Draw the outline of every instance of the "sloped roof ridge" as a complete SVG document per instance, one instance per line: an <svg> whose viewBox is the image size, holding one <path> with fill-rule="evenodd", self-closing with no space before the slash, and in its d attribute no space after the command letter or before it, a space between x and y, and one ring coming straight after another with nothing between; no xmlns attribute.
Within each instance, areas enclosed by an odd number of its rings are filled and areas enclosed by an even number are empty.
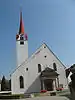
<svg viewBox="0 0 75 100"><path fill-rule="evenodd" d="M55 54L49 47L48 47L49 46L44 43L47 47L50 51L55 57L64 67L65 69L66 67L62 62Z"/></svg>
<svg viewBox="0 0 75 100"><path fill-rule="evenodd" d="M17 69L23 65L27 64L30 60L31 62L32 57L34 57L37 51L41 50L40 49L43 45L47 47L49 50L55 57L64 67L65 69L66 67L65 66L60 60L52 51L45 42L40 46L38 47L34 53L31 53L33 54L29 57L22 63L21 64L20 66L16 67L14 71L13 70L13 74Z"/></svg>
<svg viewBox="0 0 75 100"><path fill-rule="evenodd" d="M21 63L21 65L20 65L14 69L15 70L11 73L13 73L19 68L23 65L27 64L30 60L31 62L32 57L34 57L37 51L39 51L40 48L44 45L46 44L44 42L39 48L38 47L34 53L33 52L31 56L26 59L26 60Z"/></svg>

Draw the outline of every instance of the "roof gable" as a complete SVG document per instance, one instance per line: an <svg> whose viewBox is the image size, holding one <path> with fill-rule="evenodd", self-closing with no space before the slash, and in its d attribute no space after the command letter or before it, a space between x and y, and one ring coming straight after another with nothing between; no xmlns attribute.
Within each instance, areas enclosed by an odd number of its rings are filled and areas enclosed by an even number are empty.
<svg viewBox="0 0 75 100"><path fill-rule="evenodd" d="M44 43L49 50L54 56L64 67L65 69L66 67L62 62L54 53L48 46Z"/></svg>
<svg viewBox="0 0 75 100"><path fill-rule="evenodd" d="M59 74L55 71L52 69L48 67L47 67L41 72L41 76L58 76Z"/></svg>
<svg viewBox="0 0 75 100"><path fill-rule="evenodd" d="M34 59L37 54L40 53L40 52L42 49L47 47L47 48L54 56L64 67L65 69L66 67L65 66L60 60L52 51L46 44L47 43L43 43L38 49L37 47L37 50L26 60L19 66L13 71L13 73L20 67L23 65L27 64L29 62L33 59Z"/></svg>

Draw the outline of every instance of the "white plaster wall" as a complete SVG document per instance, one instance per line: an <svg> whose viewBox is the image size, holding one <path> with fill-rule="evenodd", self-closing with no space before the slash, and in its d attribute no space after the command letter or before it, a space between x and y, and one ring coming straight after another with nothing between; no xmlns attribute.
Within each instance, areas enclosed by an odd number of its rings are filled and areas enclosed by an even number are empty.
<svg viewBox="0 0 75 100"><path fill-rule="evenodd" d="M41 46L41 48L38 49L38 51L36 52L36 55L33 56L32 59L34 59L34 60L31 60L31 62L29 62L31 64L29 65L31 67L31 73L32 73L32 69L34 72L39 73L35 71L38 71L38 66L36 65L41 64L42 65L42 70L44 70L45 69L45 67L49 67L53 69L53 63L56 63L57 66L57 72L59 74L59 84L63 84L63 86L65 88L67 87L67 79L66 79L65 66L63 64L61 64L61 62L52 54L52 52L50 52L50 50L48 48L44 48L45 44ZM45 55L48 56L46 58L44 57ZM37 52L40 51L38 54ZM31 76L34 77L34 76ZM35 67L36 67L36 68ZM32 74L33 75L33 74Z"/></svg>
<svg viewBox="0 0 75 100"><path fill-rule="evenodd" d="M40 63L44 64L45 66L45 64L49 65L50 68L53 68L53 63L55 62L57 66L57 72L59 75L59 84L63 84L64 88L68 87L67 86L67 82L65 70L65 66L62 64L61 63L52 53L48 48L44 48L39 55L38 60L39 62L40 60ZM42 46L41 48L43 48L45 44L43 45ZM44 58L44 56L45 55L48 57ZM42 57L42 58L41 59L41 57Z"/></svg>
<svg viewBox="0 0 75 100"><path fill-rule="evenodd" d="M56 63L57 67L57 72L59 75L59 84L63 84L63 85L65 89L67 85L67 81L65 73L65 66L62 64L60 62L52 53L47 47L45 48L44 49L45 44L44 44L34 53L36 54L34 54L25 62L18 68L17 69L12 75L12 82L11 80L12 84L12 93L16 94L21 93L37 92L40 92L41 87L40 85L40 81L39 77L40 73L38 73L38 64L41 64L42 66L42 71L47 67L53 68L53 63ZM19 82L18 78L21 74L22 75L24 76L24 80L25 84L24 82L25 86L24 89L21 90L19 87ZM28 66L28 71L26 71L26 69ZM46 58L43 56L47 56Z"/></svg>
<svg viewBox="0 0 75 100"><path fill-rule="evenodd" d="M31 67L31 63L28 63L24 66L22 66L17 69L12 75L11 78L11 82L12 94L20 94L25 93L36 92L40 92L41 87L40 86L40 80L38 75L39 75L37 72L37 67L34 63L34 65L35 66ZM19 78L21 76L25 77L24 78L24 89L20 89ZM26 71L26 69L27 67L28 69L28 71ZM35 67L35 68L33 71L32 68L33 68ZM34 59L33 59L34 61L36 60ZM30 67L28 67L28 66L29 66Z"/></svg>
<svg viewBox="0 0 75 100"><path fill-rule="evenodd" d="M15 73L12 74L11 80L11 84L12 94L23 94L26 88L26 73L23 67L19 67L15 72ZM19 77L22 76L24 77L24 89L20 89L20 86Z"/></svg>
<svg viewBox="0 0 75 100"><path fill-rule="evenodd" d="M20 41L16 41L16 55L17 59L16 57L17 61L17 67L21 65L28 57L28 41L24 41L24 45L20 45Z"/></svg>

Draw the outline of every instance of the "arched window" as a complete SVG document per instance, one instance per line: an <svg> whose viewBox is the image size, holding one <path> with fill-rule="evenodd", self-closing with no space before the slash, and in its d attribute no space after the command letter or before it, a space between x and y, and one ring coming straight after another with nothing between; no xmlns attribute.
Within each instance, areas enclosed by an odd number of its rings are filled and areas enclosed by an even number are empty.
<svg viewBox="0 0 75 100"><path fill-rule="evenodd" d="M20 84L20 88L24 88L24 80L23 76L20 76L19 78Z"/></svg>
<svg viewBox="0 0 75 100"><path fill-rule="evenodd" d="M57 70L57 68L56 63L53 63L53 68L56 72Z"/></svg>
<svg viewBox="0 0 75 100"><path fill-rule="evenodd" d="M38 64L38 73L41 72L41 64Z"/></svg>

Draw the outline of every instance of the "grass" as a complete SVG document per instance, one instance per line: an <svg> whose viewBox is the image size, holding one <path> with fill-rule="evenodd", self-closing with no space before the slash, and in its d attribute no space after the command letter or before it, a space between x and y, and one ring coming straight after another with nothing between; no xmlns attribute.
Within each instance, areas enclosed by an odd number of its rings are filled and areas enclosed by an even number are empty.
<svg viewBox="0 0 75 100"><path fill-rule="evenodd" d="M34 93L34 97L40 96L40 93Z"/></svg>
<svg viewBox="0 0 75 100"><path fill-rule="evenodd" d="M71 100L71 98L70 91L68 90L64 90L62 91L57 91L57 95L59 96L63 96L69 98L67 99Z"/></svg>
<svg viewBox="0 0 75 100"><path fill-rule="evenodd" d="M57 91L55 92L59 94L60 93L68 93L69 92L68 88L67 90Z"/></svg>
<svg viewBox="0 0 75 100"><path fill-rule="evenodd" d="M0 99L16 99L25 98L24 94L18 94L14 95L10 94L11 95L0 95Z"/></svg>
<svg viewBox="0 0 75 100"><path fill-rule="evenodd" d="M11 94L5 95L7 94L2 95L1 93L0 98L1 99L15 99L28 98L26 96L30 97L28 96L30 95L20 94ZM68 97L69 99L70 95L70 94L69 90L65 90L61 91L56 91L56 95ZM44 96L48 94L42 93L32 93L33 97Z"/></svg>

